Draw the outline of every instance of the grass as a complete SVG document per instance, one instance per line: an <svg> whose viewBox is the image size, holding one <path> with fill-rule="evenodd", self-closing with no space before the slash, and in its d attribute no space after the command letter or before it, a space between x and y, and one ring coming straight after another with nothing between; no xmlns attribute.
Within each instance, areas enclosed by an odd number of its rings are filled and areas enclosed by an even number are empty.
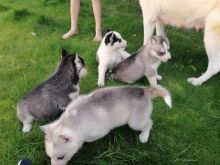
<svg viewBox="0 0 220 165"><path fill-rule="evenodd" d="M114 130L108 135L102 139L92 143L86 143L80 151L74 156L69 164L154 164L209 164L216 165L220 163L220 139L219 135L220 127L220 89L219 85L220 75L216 75L203 85L198 87L194 87L185 80L191 76L199 76L207 68L207 58L202 40L202 33L191 30L179 30L167 26L167 30L171 45L172 60L166 64L162 64L159 69L159 73L164 77L160 83L171 91L173 98L173 108L169 109L161 99L155 99L153 117L154 125L150 135L149 140L146 144L141 144L138 139L138 133L125 126ZM50 159L46 156L44 146L44 134L40 131L39 126L47 122L35 122L33 130L29 133L24 135L21 132L21 125L16 116L16 104L21 97L28 91L47 78L54 70L60 58L60 51L63 46L71 52L79 52L85 60L89 73L87 77L82 80L80 85L82 95L97 89L96 83L97 79L97 66L95 60L95 55L99 44L92 41L94 34L94 21L91 7L91 3L86 0L81 0L81 9L79 21L79 35L66 41L61 40L61 35L69 30L69 0L43 0L39 1L19 0L1 0L0 5L0 23L1 27L0 34L0 126L0 153L1 157L0 162L1 165L15 165L19 159L26 158L32 159L35 165L42 165L49 164ZM115 0L103 0L103 29L110 28L120 32L128 42L128 51L133 52L141 46L143 41L143 30L141 13L138 4L132 2L128 3L124 1L119 2ZM112 81L107 81L106 86L116 86L125 84ZM134 85L148 85L147 79L143 79ZM31 35L32 32L36 33L36 36Z"/></svg>

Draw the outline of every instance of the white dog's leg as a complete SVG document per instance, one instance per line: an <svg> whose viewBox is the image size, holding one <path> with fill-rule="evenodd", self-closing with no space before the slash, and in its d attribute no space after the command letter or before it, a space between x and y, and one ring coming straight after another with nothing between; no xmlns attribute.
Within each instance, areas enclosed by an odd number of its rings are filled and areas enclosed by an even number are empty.
<svg viewBox="0 0 220 165"><path fill-rule="evenodd" d="M140 142L145 143L147 142L149 137L150 131L152 127L153 123L151 119L148 119L148 120L145 126L141 131L142 131L139 136L139 138Z"/></svg>
<svg viewBox="0 0 220 165"><path fill-rule="evenodd" d="M159 36L166 36L165 28L163 24L161 22L157 21L156 24L156 35Z"/></svg>
<svg viewBox="0 0 220 165"><path fill-rule="evenodd" d="M157 76L156 75L152 76L148 75L150 74L145 74L145 75L147 78L149 82L150 86L153 86L157 85Z"/></svg>
<svg viewBox="0 0 220 165"><path fill-rule="evenodd" d="M206 50L208 58L208 67L205 73L198 78L190 78L189 77L188 82L195 86L200 85L204 82L206 81L214 75L218 73L220 70L220 10L218 11L214 11L207 17L205 30L204 39Z"/></svg>
<svg viewBox="0 0 220 165"><path fill-rule="evenodd" d="M105 78L105 74L107 69L106 65L102 64L101 63L98 67L98 71L99 73L97 85L100 87L103 87L104 85Z"/></svg>
<svg viewBox="0 0 220 165"><path fill-rule="evenodd" d="M149 17L147 18L144 17L144 23L143 21L144 27L144 44L148 43L147 42L153 34L154 33L155 25L154 25Z"/></svg>

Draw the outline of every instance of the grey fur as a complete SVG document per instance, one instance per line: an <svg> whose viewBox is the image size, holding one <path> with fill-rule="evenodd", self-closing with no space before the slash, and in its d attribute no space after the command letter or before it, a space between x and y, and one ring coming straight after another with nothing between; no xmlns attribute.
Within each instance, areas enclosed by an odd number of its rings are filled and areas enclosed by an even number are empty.
<svg viewBox="0 0 220 165"><path fill-rule="evenodd" d="M78 95L79 91L78 87L79 79L79 73L84 67L84 62L77 54L72 55L68 55L64 49L62 52L62 58L57 70L50 78L26 94L20 101L17 105L17 116L20 121L23 122L23 127L22 132L26 132L30 131L32 122L33 120L37 120L46 119L57 114L63 110L64 110L67 105L71 100L69 96L70 94L73 95L73 94ZM78 69L79 65L81 65L81 70Z"/></svg>
<svg viewBox="0 0 220 165"><path fill-rule="evenodd" d="M69 104L66 110L58 120L53 123L40 127L46 133L45 140L46 151L51 160L51 164L59 164L65 165L78 150L82 146L84 142L91 142L101 138L108 134L112 129L123 125L128 124L132 129L141 131L139 137L141 142L145 143L148 139L152 125L151 115L152 111L152 98L159 96L163 97L166 103L171 107L171 97L168 91L164 88L160 86L157 86L148 88L128 87L117 87L105 88L97 90L88 95L80 96L74 101ZM62 156L62 160L58 159Z"/></svg>
<svg viewBox="0 0 220 165"><path fill-rule="evenodd" d="M159 36L155 36L150 39L146 45L145 45L141 48L135 53L123 61L119 63L116 67L109 71L108 75L107 73L109 79L112 79L128 83L133 83L141 78L145 76L148 78L150 85L157 85L157 79L159 80L163 78L161 76L157 74L157 69L162 61L167 63L167 60L171 58L169 51L169 44L167 39L163 37ZM158 54L162 52L164 52L164 54Z"/></svg>

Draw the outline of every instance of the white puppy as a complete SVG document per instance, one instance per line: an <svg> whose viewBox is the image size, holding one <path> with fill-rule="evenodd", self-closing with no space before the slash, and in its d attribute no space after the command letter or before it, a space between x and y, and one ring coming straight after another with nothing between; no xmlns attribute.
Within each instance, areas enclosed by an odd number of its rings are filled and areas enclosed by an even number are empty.
<svg viewBox="0 0 220 165"><path fill-rule="evenodd" d="M82 146L84 142L91 142L101 138L108 134L112 129L123 125L128 124L132 129L141 131L139 138L142 143L147 142L153 123L151 117L152 109L152 98L159 96L163 97L168 106L171 107L171 97L168 91L164 88L160 86L156 86L145 89L147 88L129 87L119 87L105 88L97 90L88 95L80 96L74 101L69 104L66 110L58 120L53 123L40 127L45 133L45 141L46 153L51 159L51 165L65 165L71 158Z"/></svg>
<svg viewBox="0 0 220 165"><path fill-rule="evenodd" d="M178 27L193 28L199 29L201 28L205 28L204 35L204 41L206 50L208 57L208 68L204 74L197 78L189 78L187 81L194 85L200 85L216 74L220 71L220 0L171 0L167 1L161 0L139 0L142 10L143 15L144 33L144 43L146 43L149 38L153 35L154 29L156 26L156 35L164 35L165 33L164 28L164 24L168 24L173 25Z"/></svg>
<svg viewBox="0 0 220 165"><path fill-rule="evenodd" d="M96 58L98 64L99 62L98 71L98 80L97 85L103 88L105 79L105 74L108 69L112 69L115 66L120 62L126 58L130 56L131 55L124 50L125 49L127 45L127 41L123 39L121 35L117 32L113 31L108 31L106 35L104 37L97 51Z"/></svg>

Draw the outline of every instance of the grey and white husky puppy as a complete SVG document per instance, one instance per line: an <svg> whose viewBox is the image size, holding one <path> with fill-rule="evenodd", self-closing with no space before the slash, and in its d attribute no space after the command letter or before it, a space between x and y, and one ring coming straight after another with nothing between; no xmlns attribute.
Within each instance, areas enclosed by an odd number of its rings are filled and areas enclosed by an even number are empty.
<svg viewBox="0 0 220 165"><path fill-rule="evenodd" d="M82 146L84 142L91 142L99 139L105 136L114 128L127 124L133 129L141 131L139 138L142 143L147 142L153 123L151 117L152 109L152 98L159 96L163 97L168 106L171 107L171 97L168 91L164 88L160 86L153 87L146 88L130 87L113 87L100 89L93 92L91 94L79 96L76 100L72 102L67 106L66 110L57 121L40 127L45 134L45 146L47 155L51 158L51 165L65 165L71 158Z"/></svg>
<svg viewBox="0 0 220 165"><path fill-rule="evenodd" d="M62 58L57 70L55 72L50 78L26 94L20 101L17 105L17 116L19 120L23 123L23 127L22 131L25 133L31 130L33 120L38 120L47 118L52 116L64 110L67 105L71 100L78 96L79 90L79 78L86 75L87 71L85 67L84 60L76 54L68 54L64 48L62 51Z"/></svg>
<svg viewBox="0 0 220 165"><path fill-rule="evenodd" d="M157 85L157 80L161 80L162 76L158 75L157 70L162 61L163 62L167 62L171 57L169 50L169 43L167 38L166 37L158 36L153 36L145 45L132 55L123 61L119 63L116 67L109 71L107 78L112 79L128 83L133 83L143 77L146 76L151 86Z"/></svg>

